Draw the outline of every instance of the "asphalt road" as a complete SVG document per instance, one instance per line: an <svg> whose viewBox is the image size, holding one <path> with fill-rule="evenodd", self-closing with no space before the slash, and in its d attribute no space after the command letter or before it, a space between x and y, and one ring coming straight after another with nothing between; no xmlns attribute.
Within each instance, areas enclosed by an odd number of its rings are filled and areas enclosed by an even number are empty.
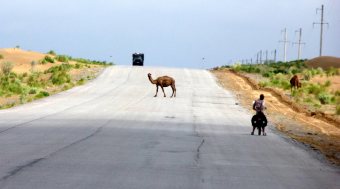
<svg viewBox="0 0 340 189"><path fill-rule="evenodd" d="M35 102L9 109L0 111L0 189L113 189L139 189L186 188L199 189L227 188L254 189L272 188L279 189L288 188L297 189L340 188L340 169L330 166L317 158L315 154L270 130L267 136L251 136L250 113L238 105L231 92L223 90L208 71L200 70L141 67L131 67L115 66L107 69L95 80L87 84ZM167 75L176 78L177 98L169 98L172 89L166 88L168 98L164 98L160 89L158 97L154 98L155 86L148 81L147 76L149 72L154 76Z"/></svg>

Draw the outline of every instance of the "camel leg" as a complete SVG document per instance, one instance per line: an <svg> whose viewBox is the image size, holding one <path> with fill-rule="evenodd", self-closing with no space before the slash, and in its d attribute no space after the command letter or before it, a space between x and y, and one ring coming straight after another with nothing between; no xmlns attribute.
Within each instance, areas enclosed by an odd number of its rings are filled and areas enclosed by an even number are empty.
<svg viewBox="0 0 340 189"><path fill-rule="evenodd" d="M174 97L176 97L176 88L174 84Z"/></svg>
<svg viewBox="0 0 340 189"><path fill-rule="evenodd" d="M164 97L166 97L163 86L161 86L161 88L164 94Z"/></svg>
<svg viewBox="0 0 340 189"><path fill-rule="evenodd" d="M172 96L170 97L176 97L176 88L172 85L171 84L172 92Z"/></svg>
<svg viewBox="0 0 340 189"><path fill-rule="evenodd" d="M156 95L155 93L154 97L157 97L158 89L158 85L156 85Z"/></svg>

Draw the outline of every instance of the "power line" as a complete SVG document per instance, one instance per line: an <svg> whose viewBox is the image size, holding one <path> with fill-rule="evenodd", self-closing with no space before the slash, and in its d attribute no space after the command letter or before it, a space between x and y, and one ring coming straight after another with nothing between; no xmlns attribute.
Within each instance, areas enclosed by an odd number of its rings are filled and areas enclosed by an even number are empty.
<svg viewBox="0 0 340 189"><path fill-rule="evenodd" d="M274 51L270 52L274 54L273 57L274 64L276 62L277 50L275 48Z"/></svg>
<svg viewBox="0 0 340 189"><path fill-rule="evenodd" d="M321 9L317 8L316 11L317 14L319 10L320 12L321 10L321 22L318 23L314 22L313 24L313 28L315 24L320 25L320 45L319 56L322 56L323 39L323 25L327 25L328 26L329 24L324 22L324 5L321 5Z"/></svg>
<svg viewBox="0 0 340 189"><path fill-rule="evenodd" d="M296 44L298 44L298 60L300 60L301 56L301 45L303 45L306 43L302 42L301 43L302 37L302 28L301 28L298 30L294 32L298 32L299 33L299 37L298 42L293 43L293 45Z"/></svg>
<svg viewBox="0 0 340 189"><path fill-rule="evenodd" d="M283 39L284 37L283 41L278 41L284 43L284 58L283 56L284 62L286 62L287 52L287 43L289 43L289 41L287 39L287 30L285 27L284 30L283 30L280 32L285 34L284 35Z"/></svg>

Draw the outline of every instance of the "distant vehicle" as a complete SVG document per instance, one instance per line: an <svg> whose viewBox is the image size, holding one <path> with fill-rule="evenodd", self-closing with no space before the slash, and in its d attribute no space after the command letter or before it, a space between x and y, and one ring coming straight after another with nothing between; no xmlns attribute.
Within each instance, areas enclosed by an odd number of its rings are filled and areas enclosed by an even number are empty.
<svg viewBox="0 0 340 189"><path fill-rule="evenodd" d="M144 60L144 54L142 53L135 53L132 55L133 59L132 62L133 60L133 66L143 66Z"/></svg>

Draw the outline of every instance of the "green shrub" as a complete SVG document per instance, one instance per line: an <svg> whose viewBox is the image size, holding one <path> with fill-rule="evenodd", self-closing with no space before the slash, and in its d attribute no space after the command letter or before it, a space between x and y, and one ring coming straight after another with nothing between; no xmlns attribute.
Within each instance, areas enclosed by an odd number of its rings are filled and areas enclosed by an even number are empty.
<svg viewBox="0 0 340 189"><path fill-rule="evenodd" d="M281 80L280 83L280 87L286 90L290 89L291 87L290 82L286 80Z"/></svg>
<svg viewBox="0 0 340 189"><path fill-rule="evenodd" d="M43 87L45 85L45 81L44 83L40 78L41 73L39 72L31 74L28 78L27 83L30 87Z"/></svg>
<svg viewBox="0 0 340 189"><path fill-rule="evenodd" d="M322 87L320 85L316 84L311 84L306 87L308 88L306 88L308 93L311 94L317 95L323 91Z"/></svg>
<svg viewBox="0 0 340 189"><path fill-rule="evenodd" d="M55 51L51 50L48 52L46 53L54 56L56 56L56 55Z"/></svg>
<svg viewBox="0 0 340 189"><path fill-rule="evenodd" d="M271 77L275 74L272 72L265 72L267 73L263 73L262 76L265 77Z"/></svg>
<svg viewBox="0 0 340 189"><path fill-rule="evenodd" d="M336 107L336 114L339 115L340 115L340 104L337 104Z"/></svg>
<svg viewBox="0 0 340 189"><path fill-rule="evenodd" d="M263 88L269 86L269 83L267 82L260 81L259 84L259 86Z"/></svg>
<svg viewBox="0 0 340 189"><path fill-rule="evenodd" d="M44 59L45 61L50 63L54 63L55 61L52 57L48 56L45 56Z"/></svg>
<svg viewBox="0 0 340 189"><path fill-rule="evenodd" d="M81 79L77 82L77 85L82 85L86 82L85 81L83 78Z"/></svg>
<svg viewBox="0 0 340 189"><path fill-rule="evenodd" d="M0 59L3 59L4 57L1 53L0 55Z"/></svg>
<svg viewBox="0 0 340 189"><path fill-rule="evenodd" d="M44 64L42 65L47 64L47 62L44 58L43 60L40 61L40 64Z"/></svg>
<svg viewBox="0 0 340 189"><path fill-rule="evenodd" d="M31 88L28 93L31 94L36 94L37 90L35 88Z"/></svg>
<svg viewBox="0 0 340 189"><path fill-rule="evenodd" d="M52 83L56 85L60 85L65 83L69 83L71 78L70 79L70 75L65 72L57 72L59 73L54 73L51 78L52 79Z"/></svg>
<svg viewBox="0 0 340 189"><path fill-rule="evenodd" d="M321 104L330 104L332 101L332 95L325 93L327 92L323 92L319 94L318 93L318 98Z"/></svg>
<svg viewBox="0 0 340 189"><path fill-rule="evenodd" d="M69 56L63 55L58 55L57 57L56 55L56 60L60 62L68 63L70 58Z"/></svg>
<svg viewBox="0 0 340 189"><path fill-rule="evenodd" d="M41 91L34 97L37 99L38 99L49 96L49 93L45 91Z"/></svg>
<svg viewBox="0 0 340 189"><path fill-rule="evenodd" d="M86 59L80 58L69 58L72 60L80 63L89 64L93 64L104 65L109 64L105 61L99 61Z"/></svg>
<svg viewBox="0 0 340 189"><path fill-rule="evenodd" d="M54 66L50 68L45 72L47 73L55 73L63 71L69 71L73 66L70 64L62 64L58 66Z"/></svg>
<svg viewBox="0 0 340 189"><path fill-rule="evenodd" d="M312 107L317 108L321 108L321 104L316 103L312 105L314 106Z"/></svg>
<svg viewBox="0 0 340 189"><path fill-rule="evenodd" d="M11 82L8 86L8 91L9 91L16 94L21 94L23 92L23 88L20 82L16 81L15 82Z"/></svg>
<svg viewBox="0 0 340 189"><path fill-rule="evenodd" d="M327 87L331 86L331 81L327 80L323 85L323 87L327 88Z"/></svg>
<svg viewBox="0 0 340 189"><path fill-rule="evenodd" d="M1 68L2 72L4 75L8 75L11 71L13 69L14 65L12 62L5 62L1 63Z"/></svg>
<svg viewBox="0 0 340 189"><path fill-rule="evenodd" d="M6 95L17 94L21 94L23 91L23 87L20 80L16 78L11 78L7 76L5 76L0 78L0 91L1 95L0 96Z"/></svg>
<svg viewBox="0 0 340 189"><path fill-rule="evenodd" d="M308 70L304 70L303 72L303 76L304 80L309 81L313 76L312 71Z"/></svg>
<svg viewBox="0 0 340 189"><path fill-rule="evenodd" d="M340 90L338 90L335 92L335 96L340 97Z"/></svg>
<svg viewBox="0 0 340 189"><path fill-rule="evenodd" d="M241 65L240 64L236 64L232 66L232 69L237 72L241 71Z"/></svg>
<svg viewBox="0 0 340 189"><path fill-rule="evenodd" d="M82 66L81 64L76 63L75 66L76 69L80 69Z"/></svg>
<svg viewBox="0 0 340 189"><path fill-rule="evenodd" d="M8 77L13 79L18 77L18 75L16 73L12 72L8 74Z"/></svg>
<svg viewBox="0 0 340 189"><path fill-rule="evenodd" d="M304 102L309 103L311 103L313 101L312 98L304 98ZM293 92L294 92L294 91L293 90Z"/></svg>

